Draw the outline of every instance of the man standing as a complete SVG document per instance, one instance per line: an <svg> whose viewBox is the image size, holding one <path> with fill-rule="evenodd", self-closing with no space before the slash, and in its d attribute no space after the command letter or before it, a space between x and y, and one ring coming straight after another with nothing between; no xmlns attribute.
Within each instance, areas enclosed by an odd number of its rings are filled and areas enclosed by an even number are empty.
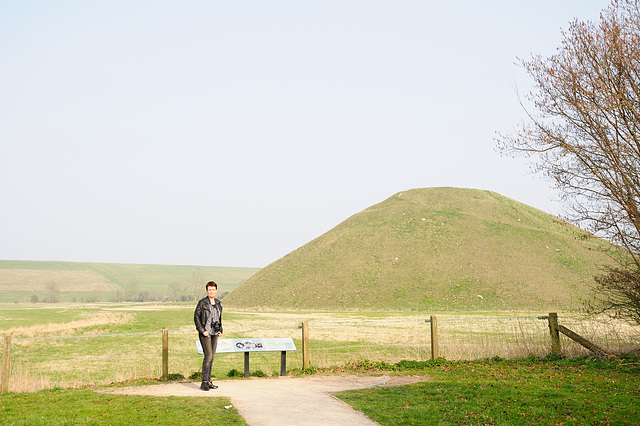
<svg viewBox="0 0 640 426"><path fill-rule="evenodd" d="M218 340L223 331L222 326L222 306L220 301L215 297L217 293L217 285L214 281L210 281L206 285L207 296L200 300L195 308L194 317L194 322L199 335L199 339L203 349L204 357L202 367L202 382L200 388L205 391L218 388L211 381L211 371Z"/></svg>

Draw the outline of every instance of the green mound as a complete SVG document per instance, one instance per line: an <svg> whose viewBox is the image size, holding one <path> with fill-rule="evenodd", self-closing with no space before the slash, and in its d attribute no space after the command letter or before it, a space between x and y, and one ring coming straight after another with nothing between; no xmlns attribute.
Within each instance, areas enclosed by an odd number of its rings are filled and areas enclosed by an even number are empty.
<svg viewBox="0 0 640 426"><path fill-rule="evenodd" d="M493 192L458 188L428 188L402 192L351 217L326 233L264 268L234 290L225 299L225 305L236 307L281 308L320 310L342 310L346 309L385 310L562 308L577 308L588 294L593 275L610 259L600 248L607 247L607 243L551 215Z"/></svg>

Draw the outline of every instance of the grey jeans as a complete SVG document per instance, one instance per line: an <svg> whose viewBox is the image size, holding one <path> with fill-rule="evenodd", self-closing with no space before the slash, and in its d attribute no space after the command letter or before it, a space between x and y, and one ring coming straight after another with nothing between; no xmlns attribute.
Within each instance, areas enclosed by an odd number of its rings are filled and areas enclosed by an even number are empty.
<svg viewBox="0 0 640 426"><path fill-rule="evenodd" d="M217 348L218 336L217 334L210 336L205 336L201 333L199 333L199 339L203 349L204 355L202 367L202 382L209 382L211 379L211 371L216 349Z"/></svg>

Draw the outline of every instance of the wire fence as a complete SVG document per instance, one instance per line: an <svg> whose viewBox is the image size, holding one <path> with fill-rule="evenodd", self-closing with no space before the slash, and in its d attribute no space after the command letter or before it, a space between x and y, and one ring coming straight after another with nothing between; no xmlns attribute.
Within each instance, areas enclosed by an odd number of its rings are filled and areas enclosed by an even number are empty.
<svg viewBox="0 0 640 426"><path fill-rule="evenodd" d="M14 336L11 341L9 391L31 391L55 387L78 387L160 377L162 369L162 330L143 332L26 337ZM287 355L289 369L302 369L302 346L301 323L306 320L309 330L309 348L312 367L326 369L340 369L350 363L366 360L393 364L402 360L427 360L431 358L431 326L427 316L366 318L343 318L329 316L311 319L293 314L282 316L266 314L258 320L247 321L239 320L225 321L225 338L254 338L287 337L292 338L298 350ZM507 359L549 355L551 342L547 321L535 316L494 316L441 314L437 316L437 327L439 356L451 360L499 357ZM568 315L560 315L561 323L611 352L618 353L638 349L639 328L625 323L601 319L589 319ZM194 377L201 369L202 357L196 350L197 333L191 325L169 329L169 373L173 376ZM258 375L277 375L280 370L280 358L276 353L251 353L251 370ZM214 377L225 378L232 370L242 370L243 360L241 354L216 354L213 370ZM562 353L566 356L580 356L588 354L588 350L569 339L562 339Z"/></svg>

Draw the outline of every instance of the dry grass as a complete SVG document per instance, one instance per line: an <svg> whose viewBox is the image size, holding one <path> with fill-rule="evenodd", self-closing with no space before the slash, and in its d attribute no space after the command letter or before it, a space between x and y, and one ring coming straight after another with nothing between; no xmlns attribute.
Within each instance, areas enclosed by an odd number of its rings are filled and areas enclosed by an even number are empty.
<svg viewBox="0 0 640 426"><path fill-rule="evenodd" d="M161 331L134 335L74 336L78 329L103 324L125 323L133 317L133 313L109 311L94 314L91 321L72 321L64 324L48 325L47 334L72 337L45 339L16 339L12 356L10 392L32 391L56 386L71 387L106 384L141 378L158 378L161 373ZM288 369L299 368L301 364L301 321L309 322L312 366L320 368L340 367L363 359L393 363L403 360L425 360L431 357L429 316L413 314L376 315L363 313L348 313L252 312L226 311L225 337L292 337L299 350L288 354ZM548 323L530 312L493 312L466 314L438 313L437 318L440 356L449 360L486 358L497 356L507 359L546 355L551 351ZM575 315L560 313L559 323L611 351L620 352L639 348L640 327L605 319L585 319ZM202 357L196 353L195 342L197 335L190 324L169 329L169 372L181 374L186 377L200 370ZM251 357L251 371L259 370L268 375L279 374L279 353L253 353ZM214 377L225 377L230 369L243 370L243 354L219 354L214 363ZM589 351L561 335L563 355L572 356L586 355ZM41 335L42 326L12 330L22 336Z"/></svg>
<svg viewBox="0 0 640 426"><path fill-rule="evenodd" d="M236 329L234 324L227 324L227 334L232 333L242 336L279 337L288 337L301 340L300 322L307 321L309 326L311 355L313 366L328 367L342 365L347 362L365 359L376 361L396 362L405 359L429 359L431 355L430 323L425 321L429 317L424 315L390 315L383 318L373 318L358 314L316 313L311 314L291 313L258 313L245 315L240 323L244 326ZM507 359L547 355L550 351L550 339L547 319L541 319L529 312L521 313L511 313L443 314L437 315L439 346L439 355L449 360L486 358L497 356ZM560 314L560 323L595 343L615 353L637 349L640 344L638 340L640 327L605 318L587 319L577 315ZM567 356L585 356L589 351L565 336L561 336L562 352Z"/></svg>
<svg viewBox="0 0 640 426"><path fill-rule="evenodd" d="M78 388L88 386L122 382L139 379L145 379L157 377L159 368L157 362L151 363L138 363L131 365L123 365L119 363L109 366L109 361L101 360L96 368L90 368L90 364L95 363L95 359L80 356L72 359L62 360L55 360L47 365L52 366L49 370L36 367L28 362L24 363L18 362L12 364L11 379L9 387L9 392L33 392L54 387L69 388ZM96 379L95 374L96 369L110 368L112 372L108 379ZM51 373L61 373L56 377ZM73 374L66 373L73 372Z"/></svg>
<svg viewBox="0 0 640 426"><path fill-rule="evenodd" d="M26 338L38 337L69 336L75 334L78 330L97 326L126 324L133 319L133 315L125 312L121 313L100 312L92 315L87 319L80 320L63 323L55 323L41 324L25 327L13 327L5 331L5 334Z"/></svg>
<svg viewBox="0 0 640 426"><path fill-rule="evenodd" d="M44 389L50 388L53 386L49 377L44 375L44 371L39 373L32 371L29 365L18 364L16 365L12 365L11 378L9 385L9 392L35 392Z"/></svg>

